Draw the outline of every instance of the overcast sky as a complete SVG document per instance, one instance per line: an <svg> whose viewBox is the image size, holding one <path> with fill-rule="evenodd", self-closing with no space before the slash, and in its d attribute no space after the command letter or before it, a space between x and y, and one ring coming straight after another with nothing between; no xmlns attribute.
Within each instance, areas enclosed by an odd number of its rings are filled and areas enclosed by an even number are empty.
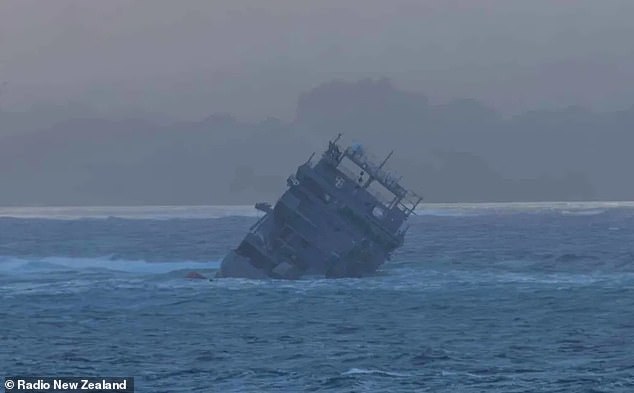
<svg viewBox="0 0 634 393"><path fill-rule="evenodd" d="M232 0L170 1L0 0L0 105L5 110L22 110L34 104L82 103L103 113L159 113L182 118L198 118L213 112L229 112L253 120L269 116L291 119L298 94L328 80L388 76L399 88L421 91L437 102L456 97L477 98L507 114L534 109L581 105L601 110L626 108L634 105L634 0L390 0L250 1Z"/></svg>

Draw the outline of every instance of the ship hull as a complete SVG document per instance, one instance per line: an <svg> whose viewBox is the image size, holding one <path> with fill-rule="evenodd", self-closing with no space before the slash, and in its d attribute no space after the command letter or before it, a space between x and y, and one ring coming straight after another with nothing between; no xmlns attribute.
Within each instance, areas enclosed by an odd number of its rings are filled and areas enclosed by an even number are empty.
<svg viewBox="0 0 634 393"><path fill-rule="evenodd" d="M346 277L361 277L374 274L396 248L402 245L406 229L401 227L416 205L408 206L402 203L407 191L381 171L382 164L378 167L366 160L360 152L349 148L343 153L336 144L331 141L329 148L315 166L309 161L299 166L295 174L287 179L288 188L273 207L265 203L256 204L256 208L265 213L251 228L237 248L228 253L222 262L217 277L223 277L296 279L306 275L331 278ZM373 182L381 184L383 195L377 194L376 187L370 187Z"/></svg>
<svg viewBox="0 0 634 393"><path fill-rule="evenodd" d="M232 251L224 257L221 263L220 269L215 277L222 278L236 278L259 279L264 279L269 277L264 270L256 268L252 261L248 258L239 255L234 251Z"/></svg>
<svg viewBox="0 0 634 393"><path fill-rule="evenodd" d="M216 275L216 278L229 278L264 279L270 278L277 279L297 279L304 275L314 276L328 278L343 278L348 277L359 278L374 275L384 260L383 256L376 255L370 260L359 260L351 259L345 262L341 261L328 265L312 266L305 270L299 269L295 266L282 260L272 269L261 268L255 267L263 265L258 261L242 256L234 250L226 255L223 259L219 270Z"/></svg>

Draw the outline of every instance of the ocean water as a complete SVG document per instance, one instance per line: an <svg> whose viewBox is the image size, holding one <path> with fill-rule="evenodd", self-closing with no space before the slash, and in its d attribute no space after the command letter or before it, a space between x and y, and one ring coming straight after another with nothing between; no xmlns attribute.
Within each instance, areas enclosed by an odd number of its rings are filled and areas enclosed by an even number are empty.
<svg viewBox="0 0 634 393"><path fill-rule="evenodd" d="M298 281L194 280L185 278L193 270L211 278L223 255L239 241L258 215L249 207L34 208L0 208L0 375L134 375L137 392L413 392L634 392L634 204L623 203L428 205L412 218L405 244L374 278L328 280L309 277Z"/></svg>

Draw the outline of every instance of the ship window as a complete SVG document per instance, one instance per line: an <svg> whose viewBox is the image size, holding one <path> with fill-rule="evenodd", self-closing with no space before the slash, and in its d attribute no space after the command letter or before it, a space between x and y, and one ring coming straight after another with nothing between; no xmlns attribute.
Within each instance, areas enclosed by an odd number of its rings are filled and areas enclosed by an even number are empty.
<svg viewBox="0 0 634 393"><path fill-rule="evenodd" d="M368 192L381 202L382 204L386 205L391 203L394 199L396 197L395 194L388 189L379 182L377 181L372 181L367 188Z"/></svg>
<svg viewBox="0 0 634 393"><path fill-rule="evenodd" d="M361 184L368 180L369 174L364 169L360 167L353 161L348 157L344 157L338 165L337 169L348 178L354 182L355 180Z"/></svg>

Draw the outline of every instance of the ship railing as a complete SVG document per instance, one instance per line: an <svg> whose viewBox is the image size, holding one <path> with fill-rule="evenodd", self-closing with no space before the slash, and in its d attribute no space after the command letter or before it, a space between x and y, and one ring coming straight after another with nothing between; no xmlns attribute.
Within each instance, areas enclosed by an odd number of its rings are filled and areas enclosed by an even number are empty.
<svg viewBox="0 0 634 393"><path fill-rule="evenodd" d="M400 178L398 178L392 173L383 169L375 164L376 160L371 156L359 148L348 147L343 154L360 167L364 169L373 179L381 183L386 188L397 196L401 197L405 196L407 190L399 184Z"/></svg>
<svg viewBox="0 0 634 393"><path fill-rule="evenodd" d="M415 193L411 191L407 191L406 195L399 201L398 206L408 215L413 214L416 208L420 203L423 199L422 197Z"/></svg>

